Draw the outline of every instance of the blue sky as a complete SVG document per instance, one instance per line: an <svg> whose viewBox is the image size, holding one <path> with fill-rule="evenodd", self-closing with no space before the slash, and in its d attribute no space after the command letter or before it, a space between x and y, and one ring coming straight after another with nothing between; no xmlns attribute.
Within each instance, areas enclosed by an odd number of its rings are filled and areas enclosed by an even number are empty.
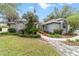
<svg viewBox="0 0 79 59"><path fill-rule="evenodd" d="M58 7L60 10L62 8L64 4L62 3L54 3L50 4L42 3L37 4L39 3L24 3L22 4L18 4L17 9L19 9L19 15L22 15L28 11L30 11L34 9L35 7L36 13L39 17L40 22L41 21L46 17L48 16L46 15L49 15L52 11L53 13L54 7ZM67 4L73 8L77 9L78 11L79 9L79 4L78 3L75 3L71 4Z"/></svg>

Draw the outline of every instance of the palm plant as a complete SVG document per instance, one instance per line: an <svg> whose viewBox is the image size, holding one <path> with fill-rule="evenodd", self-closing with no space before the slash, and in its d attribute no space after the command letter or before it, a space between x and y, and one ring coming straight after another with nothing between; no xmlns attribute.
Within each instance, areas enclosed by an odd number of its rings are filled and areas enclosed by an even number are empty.
<svg viewBox="0 0 79 59"><path fill-rule="evenodd" d="M67 18L69 15L73 14L72 9L70 6L66 5L65 5L61 8L63 9L57 9L59 8L55 7L53 12L47 16L48 17L44 20L47 21L52 19L61 18Z"/></svg>

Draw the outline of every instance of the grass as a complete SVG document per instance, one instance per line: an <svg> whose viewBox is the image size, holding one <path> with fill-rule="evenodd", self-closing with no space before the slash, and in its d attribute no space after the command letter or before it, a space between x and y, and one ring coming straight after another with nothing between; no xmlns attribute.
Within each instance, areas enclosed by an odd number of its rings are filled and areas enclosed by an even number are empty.
<svg viewBox="0 0 79 59"><path fill-rule="evenodd" d="M43 41L39 40L40 38L37 39L33 38L25 38L16 36L8 35L4 36L6 35L2 36L0 36L0 56L58 56L59 54L51 47L52 46L47 43Z"/></svg>
<svg viewBox="0 0 79 59"><path fill-rule="evenodd" d="M57 38L61 38L63 36L60 34L49 34L50 37Z"/></svg>

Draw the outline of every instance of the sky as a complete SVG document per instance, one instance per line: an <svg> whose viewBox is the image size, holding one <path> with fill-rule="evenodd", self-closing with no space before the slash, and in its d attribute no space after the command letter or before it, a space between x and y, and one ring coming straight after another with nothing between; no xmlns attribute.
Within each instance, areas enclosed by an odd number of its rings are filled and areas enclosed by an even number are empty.
<svg viewBox="0 0 79 59"><path fill-rule="evenodd" d="M48 3L47 4L45 3L21 3L23 4L18 4L17 8L19 11L19 15L21 16L25 13L27 13L27 11L31 11L34 10L35 7L36 13L38 16L40 21L41 21L45 18L52 12L53 12L54 8L54 7L58 7L60 10L64 5L64 3L50 3L52 4ZM72 3L68 4L70 6L75 9L79 10L79 3L73 3L71 4Z"/></svg>

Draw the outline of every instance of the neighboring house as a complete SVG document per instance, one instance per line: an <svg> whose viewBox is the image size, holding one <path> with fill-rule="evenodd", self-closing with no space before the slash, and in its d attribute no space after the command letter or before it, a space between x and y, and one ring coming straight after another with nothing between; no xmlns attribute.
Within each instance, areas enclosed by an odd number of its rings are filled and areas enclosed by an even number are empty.
<svg viewBox="0 0 79 59"><path fill-rule="evenodd" d="M0 14L0 32L8 32L8 28L15 28L16 32L17 31L21 30L25 28L25 24L27 24L27 23L26 19L21 19L23 18L17 19L13 20L15 21L8 22L8 18L7 20L6 17L7 16ZM6 25L9 24L10 24L10 26Z"/></svg>
<svg viewBox="0 0 79 59"><path fill-rule="evenodd" d="M6 17L0 14L0 33L4 32L8 32L7 20Z"/></svg>
<svg viewBox="0 0 79 59"><path fill-rule="evenodd" d="M6 23L2 22L0 22L0 33L4 32L8 32L8 27Z"/></svg>
<svg viewBox="0 0 79 59"><path fill-rule="evenodd" d="M62 35L63 34L64 34L68 32L70 27L66 20L62 18L57 18L59 19L53 19L43 23L42 26L44 27L42 28L44 32L45 31L51 33L53 33L55 29L62 29L63 31Z"/></svg>
<svg viewBox="0 0 79 59"><path fill-rule="evenodd" d="M16 19L12 22L7 22L10 24L10 28L15 28L16 32L17 31L21 30L25 28L25 24L27 24L27 23L26 19L23 19L19 18L21 19Z"/></svg>

